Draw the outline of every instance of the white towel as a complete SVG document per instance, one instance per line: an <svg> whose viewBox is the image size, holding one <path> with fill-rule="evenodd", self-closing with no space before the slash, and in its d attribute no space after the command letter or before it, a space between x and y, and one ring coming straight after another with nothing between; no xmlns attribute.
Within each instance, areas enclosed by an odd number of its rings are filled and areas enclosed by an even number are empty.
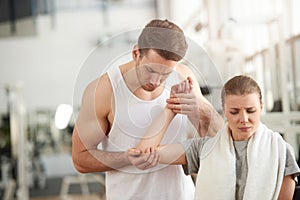
<svg viewBox="0 0 300 200"><path fill-rule="evenodd" d="M279 194L284 175L286 156L286 143L279 134L267 128L264 124L260 123L260 124L256 132L249 141L247 149L248 172L244 195L244 200L255 200L259 199L268 200L276 200ZM203 149L206 153L207 148L211 148L210 152L205 155L200 162L200 166L197 177L195 200L235 200L236 174L236 160L232 137L228 130L228 126L226 125L220 130L215 138L212 138L210 142L205 144ZM206 146L214 144L213 148Z"/></svg>

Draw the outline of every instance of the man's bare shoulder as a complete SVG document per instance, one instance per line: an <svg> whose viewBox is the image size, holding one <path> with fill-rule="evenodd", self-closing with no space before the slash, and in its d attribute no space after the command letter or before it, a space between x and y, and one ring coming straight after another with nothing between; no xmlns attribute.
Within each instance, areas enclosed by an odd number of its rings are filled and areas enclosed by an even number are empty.
<svg viewBox="0 0 300 200"><path fill-rule="evenodd" d="M84 93L84 97L87 96L93 97L102 96L108 95L112 93L112 88L110 80L107 74L107 72L96 79L90 82L85 89Z"/></svg>
<svg viewBox="0 0 300 200"><path fill-rule="evenodd" d="M182 63L178 63L176 67L176 71L180 74L186 78L188 76L192 76L194 75L191 69L186 65Z"/></svg>
<svg viewBox="0 0 300 200"><path fill-rule="evenodd" d="M90 82L85 89L82 99L82 103L81 107L84 108L96 109L96 112L99 111L106 113L110 111L110 107L106 105L110 105L112 97L112 88L110 80L107 74L106 73L91 82Z"/></svg>

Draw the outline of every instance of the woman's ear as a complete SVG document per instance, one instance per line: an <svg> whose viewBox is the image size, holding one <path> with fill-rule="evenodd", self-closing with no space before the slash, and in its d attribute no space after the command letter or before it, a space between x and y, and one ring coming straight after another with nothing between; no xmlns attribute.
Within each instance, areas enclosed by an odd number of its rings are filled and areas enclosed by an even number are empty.
<svg viewBox="0 0 300 200"><path fill-rule="evenodd" d="M140 57L140 53L139 49L137 45L134 45L133 49L132 50L132 57L134 61L135 59L135 61Z"/></svg>

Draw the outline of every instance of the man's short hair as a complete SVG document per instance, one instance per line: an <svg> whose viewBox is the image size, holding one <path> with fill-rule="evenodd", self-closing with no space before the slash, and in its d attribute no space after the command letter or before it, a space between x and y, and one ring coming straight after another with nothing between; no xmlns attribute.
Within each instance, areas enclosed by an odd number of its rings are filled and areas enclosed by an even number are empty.
<svg viewBox="0 0 300 200"><path fill-rule="evenodd" d="M181 28L172 22L166 20L162 20L156 19L149 22L145 27L140 35L138 39L138 45L141 55L142 56L146 54L151 49L158 53L159 55L168 60L172 60L177 61L181 60L184 57L188 47L184 33Z"/></svg>

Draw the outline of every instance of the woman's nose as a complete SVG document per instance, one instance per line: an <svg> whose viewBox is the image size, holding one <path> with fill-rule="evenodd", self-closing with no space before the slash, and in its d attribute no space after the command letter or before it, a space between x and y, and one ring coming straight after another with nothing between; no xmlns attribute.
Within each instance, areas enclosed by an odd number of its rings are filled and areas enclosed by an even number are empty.
<svg viewBox="0 0 300 200"><path fill-rule="evenodd" d="M249 120L248 115L246 111L243 111L240 116L240 119L241 123L245 123L248 122L248 118Z"/></svg>

